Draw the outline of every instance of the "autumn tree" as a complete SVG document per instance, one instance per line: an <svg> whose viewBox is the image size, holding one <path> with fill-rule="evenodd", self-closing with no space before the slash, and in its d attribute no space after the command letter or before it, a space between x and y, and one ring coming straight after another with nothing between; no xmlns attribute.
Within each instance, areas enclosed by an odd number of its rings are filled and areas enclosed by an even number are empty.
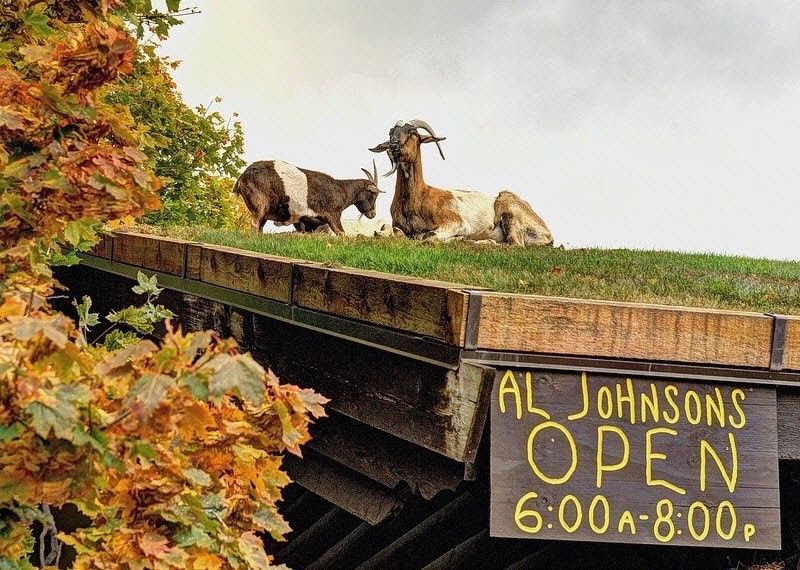
<svg viewBox="0 0 800 570"><path fill-rule="evenodd" d="M59 291L50 267L77 261L75 253L92 247L102 224L127 216L139 216L158 207L160 182L150 169L147 156L140 148L144 134L123 102L103 99L103 92L133 70L137 29L150 29L163 36L176 21L177 0L168 1L169 13L153 11L149 0L9 0L0 7L0 473L0 568L32 568L30 559L41 565L56 565L63 542L77 549L76 568L268 568L260 532L279 539L289 529L275 507L288 480L280 465L284 452L297 453L307 439L310 418L323 416L324 399L312 391L282 384L229 340L220 339L212 332L186 333L168 322L166 336L158 343L127 338L123 348L87 342L98 319L86 298L78 304L79 323L52 308L50 299ZM67 534L56 529L50 508L73 504L93 521L89 527ZM152 320L167 314L157 305L158 283L142 274L135 290L147 298L141 310ZM43 528L39 552L31 557L33 521Z"/></svg>
<svg viewBox="0 0 800 570"><path fill-rule="evenodd" d="M246 209L240 199L231 192L236 178L245 164L241 157L243 152L243 135L241 125L234 117L226 118L213 108L220 100L219 96L203 106L192 108L184 102L170 74L180 63L157 55L156 46L150 43L138 48L133 64L133 71L108 88L104 98L109 103L122 105L129 110L136 123L143 126L140 130L142 148L148 157L148 164L164 185L160 193L162 205L158 210L146 213L145 221L164 226L203 225L213 227L234 227L249 223Z"/></svg>

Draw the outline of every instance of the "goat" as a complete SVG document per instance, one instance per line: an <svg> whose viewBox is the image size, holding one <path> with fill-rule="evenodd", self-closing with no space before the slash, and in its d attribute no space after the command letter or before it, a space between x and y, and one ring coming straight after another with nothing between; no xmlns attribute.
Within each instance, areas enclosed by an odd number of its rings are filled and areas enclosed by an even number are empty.
<svg viewBox="0 0 800 570"><path fill-rule="evenodd" d="M429 124L419 118L408 122L400 121L389 131L389 140L368 150L376 153L387 152L392 164L392 170L385 176L390 176L400 168L396 180L395 193L391 206L392 221L396 230L411 238L447 240L459 237L476 241L494 238L499 241L506 241L508 235L500 224L501 218L506 220L506 227L517 227L508 221L508 216L525 211L523 204L533 213L528 204L512 194L519 203L515 204L508 197L501 201L500 219L496 219L496 199L482 193L464 190L445 190L428 185L423 178L421 154L421 145L432 142L436 144L442 159L445 158L440 143L446 138L437 136ZM419 129L425 130L427 134L420 134ZM546 227L536 215L542 226Z"/></svg>
<svg viewBox="0 0 800 570"><path fill-rule="evenodd" d="M508 191L501 191L494 202L494 215L495 231L491 237L495 237L498 229L501 236L501 240L512 245L525 246L553 246L553 236L546 224L536 213L528 203L512 192Z"/></svg>
<svg viewBox="0 0 800 570"><path fill-rule="evenodd" d="M426 122L417 119L409 122L400 121L389 131L389 140L368 150L378 153L386 151L394 167L386 177L401 169L396 178L395 193L390 209L394 228L411 238L422 239L434 238L442 240L458 237L478 240L487 238L494 226L493 199L482 193L460 190L444 190L428 185L423 177L420 145L432 142L436 144L443 159L444 155L439 143L446 137L438 137ZM418 128L424 129L429 134L419 134Z"/></svg>
<svg viewBox="0 0 800 570"><path fill-rule="evenodd" d="M276 161L257 161L248 166L236 181L233 191L243 199L251 215L252 228L259 233L267 221L272 221L277 225L294 225L299 231L311 231L326 223L335 234L344 234L340 214L351 205L355 205L362 214L371 219L376 216L375 203L380 191L377 184L377 168L373 159L373 174L362 168L367 179L335 179L324 173L298 168L286 162Z"/></svg>

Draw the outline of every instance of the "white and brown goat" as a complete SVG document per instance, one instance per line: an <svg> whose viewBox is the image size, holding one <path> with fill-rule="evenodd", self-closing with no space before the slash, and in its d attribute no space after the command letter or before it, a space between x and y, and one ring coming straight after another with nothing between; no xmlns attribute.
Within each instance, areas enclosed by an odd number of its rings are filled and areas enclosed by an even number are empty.
<svg viewBox="0 0 800 570"><path fill-rule="evenodd" d="M398 171L391 209L393 227L412 239L432 239L445 240L456 238L475 240L493 239L497 241L508 241L504 227L510 227L509 217L513 213L505 208L517 211L531 210L528 204L512 193L498 204L497 198L478 192L455 189L441 189L428 185L423 178L421 154L421 144L435 142L443 160L444 156L440 143L446 138L437 136L431 127L424 120L416 119L408 122L400 121L389 130L389 140L368 150L376 153L387 152L393 167L388 176ZM552 236L543 221L536 216L540 224L533 232L548 236L541 243L552 243ZM514 197L521 204L513 204ZM501 220L506 220L506 226L502 225ZM426 131L420 134L419 129Z"/></svg>
<svg viewBox="0 0 800 570"><path fill-rule="evenodd" d="M377 184L377 168L373 160L373 174L364 169L367 179L335 179L326 174L296 167L283 161L255 161L239 176L233 191L242 197L251 215L252 228L259 233L267 221L272 221L277 225L294 225L298 231L312 231L326 223L336 235L345 233L341 221L342 212L351 205L355 205L362 214L371 219L376 216L375 203L380 191Z"/></svg>

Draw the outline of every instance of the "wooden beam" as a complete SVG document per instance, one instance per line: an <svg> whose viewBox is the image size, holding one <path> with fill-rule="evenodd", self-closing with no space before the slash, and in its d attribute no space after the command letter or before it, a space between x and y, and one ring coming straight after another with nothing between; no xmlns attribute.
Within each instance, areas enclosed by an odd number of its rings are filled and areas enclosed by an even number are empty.
<svg viewBox="0 0 800 570"><path fill-rule="evenodd" d="M481 416L480 401L486 394L485 378L481 375L463 373L336 338L321 332L310 331L260 316L254 316L252 339L241 339L242 344L248 346L258 361L274 370L283 381L313 388L332 400L329 408L375 428L460 462L471 462L477 450L475 436Z"/></svg>
<svg viewBox="0 0 800 570"><path fill-rule="evenodd" d="M783 364L784 369L796 370L800 370L800 317L794 316L787 316L787 326Z"/></svg>
<svg viewBox="0 0 800 570"><path fill-rule="evenodd" d="M114 236L113 261L132 265L146 270L157 271L183 277L186 247L190 242L183 240L142 234L117 232Z"/></svg>
<svg viewBox="0 0 800 570"><path fill-rule="evenodd" d="M491 293L483 293L477 343L480 349L664 361L768 368L771 350L772 317L763 314L600 301Z"/></svg>
<svg viewBox="0 0 800 570"><path fill-rule="evenodd" d="M455 490L464 479L464 465L401 439L375 429L332 411L329 418L315 425L312 433L313 439L308 443L308 447L353 470L364 475L390 489L394 489L403 482L414 491L429 500L443 490Z"/></svg>
<svg viewBox="0 0 800 570"><path fill-rule="evenodd" d="M359 566L357 570L381 570L389 568L420 568L469 537L486 527L486 510L483 502L468 492L463 492L437 511Z"/></svg>
<svg viewBox="0 0 800 570"><path fill-rule="evenodd" d="M106 234L100 234L100 240L89 252L90 254L101 258L110 260L112 259L113 243L113 236Z"/></svg>
<svg viewBox="0 0 800 570"><path fill-rule="evenodd" d="M371 480L340 465L311 450L304 450L303 460L288 455L283 462L291 478L299 484L319 496L359 518L373 525L377 524L402 507L402 500L394 495L392 491L376 483Z"/></svg>
<svg viewBox="0 0 800 570"><path fill-rule="evenodd" d="M289 565L294 568L304 568L343 538L359 524L357 520L344 510L337 508L333 508L303 532L289 541L285 546L276 553L276 562Z"/></svg>
<svg viewBox="0 0 800 570"><path fill-rule="evenodd" d="M463 346L465 332L468 296L460 285L403 277L382 273L349 269L336 269L320 266L305 265L295 268L293 300L296 305L333 314L415 333L440 340L447 343Z"/></svg>
<svg viewBox="0 0 800 570"><path fill-rule="evenodd" d="M299 261L219 246L203 245L200 250L199 279L204 282L288 303L291 299L291 277L293 264ZM193 256L192 263L196 263Z"/></svg>

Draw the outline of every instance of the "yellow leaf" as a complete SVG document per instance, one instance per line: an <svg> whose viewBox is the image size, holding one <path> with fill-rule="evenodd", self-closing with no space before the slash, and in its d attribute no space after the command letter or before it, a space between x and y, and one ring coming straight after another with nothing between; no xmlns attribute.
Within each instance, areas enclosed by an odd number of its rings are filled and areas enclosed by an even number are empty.
<svg viewBox="0 0 800 570"><path fill-rule="evenodd" d="M191 561L191 570L220 570L223 566L223 560L219 557L211 553L206 552L198 555L193 559Z"/></svg>
<svg viewBox="0 0 800 570"><path fill-rule="evenodd" d="M21 316L25 314L26 303L20 299L13 297L7 297L4 301L2 305L0 305L0 317L17 316Z"/></svg>
<svg viewBox="0 0 800 570"><path fill-rule="evenodd" d="M183 416L178 423L178 429L180 434L183 439L188 441L197 436L202 437L206 432L209 427L215 426L214 418L207 406L204 402L196 401L185 409Z"/></svg>

